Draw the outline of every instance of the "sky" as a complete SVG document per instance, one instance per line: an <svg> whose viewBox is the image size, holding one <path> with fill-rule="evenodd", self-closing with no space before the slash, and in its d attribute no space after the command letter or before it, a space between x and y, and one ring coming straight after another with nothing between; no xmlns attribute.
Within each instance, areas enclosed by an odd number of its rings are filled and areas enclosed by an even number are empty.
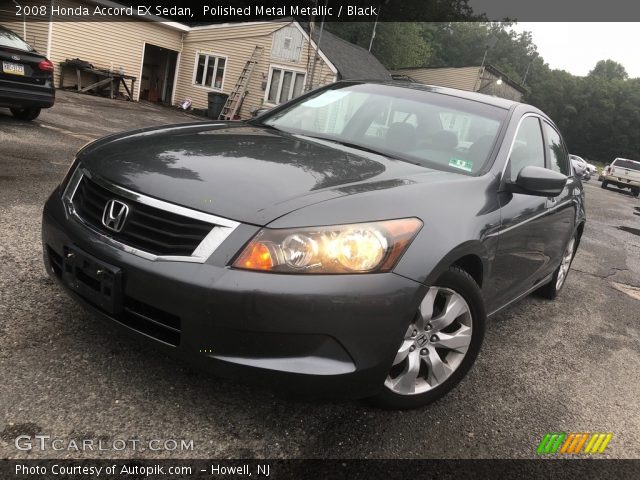
<svg viewBox="0 0 640 480"><path fill-rule="evenodd" d="M563 69L575 75L586 76L599 60L610 59L620 63L624 66L630 77L640 77L640 23L604 22L581 23L577 22L521 22L513 27L516 32L531 31L533 40L545 62L553 69Z"/></svg>

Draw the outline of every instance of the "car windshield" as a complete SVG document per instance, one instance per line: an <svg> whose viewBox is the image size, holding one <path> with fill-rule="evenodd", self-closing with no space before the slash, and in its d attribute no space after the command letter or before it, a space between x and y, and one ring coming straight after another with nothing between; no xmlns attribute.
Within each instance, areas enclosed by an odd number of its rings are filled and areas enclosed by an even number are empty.
<svg viewBox="0 0 640 480"><path fill-rule="evenodd" d="M11 31L0 27L0 47L7 47L21 50L29 52L35 50L17 35Z"/></svg>
<svg viewBox="0 0 640 480"><path fill-rule="evenodd" d="M501 125L507 114L506 109L475 101L422 89L375 84L336 84L330 88L322 90L260 120L262 124L284 131L332 141L356 148L411 162L426 167L472 175L482 171L487 162Z"/></svg>
<svg viewBox="0 0 640 480"><path fill-rule="evenodd" d="M613 164L614 167L617 167L629 169L640 171L640 162L633 161L624 159L616 159Z"/></svg>

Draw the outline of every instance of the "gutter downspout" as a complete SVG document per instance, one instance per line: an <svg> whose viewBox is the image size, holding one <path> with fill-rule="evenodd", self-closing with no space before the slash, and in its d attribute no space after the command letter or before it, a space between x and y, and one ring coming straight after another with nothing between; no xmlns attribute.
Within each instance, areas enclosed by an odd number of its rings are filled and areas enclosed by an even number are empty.
<svg viewBox="0 0 640 480"><path fill-rule="evenodd" d="M51 8L49 18L48 32L47 45L47 54L46 52L47 59L51 59L52 41L53 19L53 13L54 0L51 0L50 4Z"/></svg>

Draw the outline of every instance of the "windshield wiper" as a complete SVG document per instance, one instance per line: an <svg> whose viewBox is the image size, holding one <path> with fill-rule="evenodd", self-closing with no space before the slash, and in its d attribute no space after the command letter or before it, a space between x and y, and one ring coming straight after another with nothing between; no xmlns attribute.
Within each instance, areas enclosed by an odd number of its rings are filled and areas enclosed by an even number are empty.
<svg viewBox="0 0 640 480"><path fill-rule="evenodd" d="M383 156L390 159L401 161L415 165L424 167L424 165L417 161L411 160L401 156L394 155L362 145L326 137L307 135L301 134L307 137L331 142L335 143L351 148L357 149L378 155Z"/></svg>
<svg viewBox="0 0 640 480"><path fill-rule="evenodd" d="M310 135L300 134L307 137L339 144L349 148L357 149L389 158L406 161L408 160L402 158L391 155L385 152L380 151L369 147L354 143L340 140L337 140L333 138Z"/></svg>

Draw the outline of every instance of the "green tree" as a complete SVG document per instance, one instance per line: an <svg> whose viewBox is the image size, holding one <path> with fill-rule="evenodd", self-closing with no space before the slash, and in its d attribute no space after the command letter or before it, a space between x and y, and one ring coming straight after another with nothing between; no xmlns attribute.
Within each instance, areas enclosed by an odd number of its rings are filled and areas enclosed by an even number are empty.
<svg viewBox="0 0 640 480"><path fill-rule="evenodd" d="M610 81L615 80L625 80L629 77L623 65L610 59L598 61L594 69L589 72L589 77L595 77Z"/></svg>
<svg viewBox="0 0 640 480"><path fill-rule="evenodd" d="M375 35L372 46L372 53L390 70L406 66L421 65L429 61L432 51L422 34L421 24L408 22L379 22L375 27ZM374 22L346 22L340 23L335 22L326 24L325 28L349 42L368 48L373 34Z"/></svg>

